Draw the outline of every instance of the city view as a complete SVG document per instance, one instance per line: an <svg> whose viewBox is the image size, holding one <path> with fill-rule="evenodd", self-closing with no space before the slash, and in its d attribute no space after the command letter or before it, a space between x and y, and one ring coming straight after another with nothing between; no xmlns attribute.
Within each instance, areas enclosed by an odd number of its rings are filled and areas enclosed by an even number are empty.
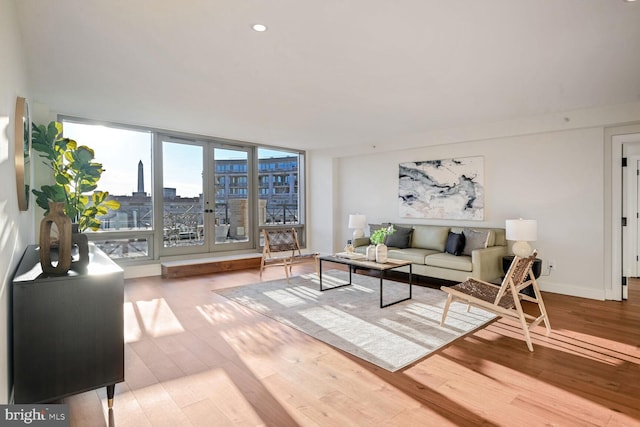
<svg viewBox="0 0 640 427"><path fill-rule="evenodd" d="M200 194L196 197L182 197L175 188L163 188L163 247L203 245L207 237L205 233L205 214L210 213L214 214L214 238L216 245L247 240L249 236L241 230L248 230L248 185L246 161L241 159L229 159L215 161L215 205L212 212L206 212L204 196ZM288 156L260 159L258 168L259 174L258 180L259 204L258 209L259 225L298 224L298 156ZM137 190L130 195L115 195L109 196L121 203L120 209L107 215L102 218L102 231L153 230L153 206L151 194L144 189L144 164L139 160ZM120 240L105 240L96 243L114 258L145 256L148 252L147 239L127 239L125 243Z"/></svg>

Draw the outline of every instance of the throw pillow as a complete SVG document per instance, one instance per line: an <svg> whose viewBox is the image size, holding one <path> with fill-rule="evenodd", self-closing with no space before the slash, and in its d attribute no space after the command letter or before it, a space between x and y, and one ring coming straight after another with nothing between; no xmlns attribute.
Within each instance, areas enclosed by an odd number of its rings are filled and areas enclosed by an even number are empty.
<svg viewBox="0 0 640 427"><path fill-rule="evenodd" d="M482 231L466 229L462 232L465 236L466 242L462 254L470 256L472 251L475 249L482 249L487 247L489 235L488 231Z"/></svg>
<svg viewBox="0 0 640 427"><path fill-rule="evenodd" d="M447 240L445 247L445 252L457 256L461 255L466 241L464 233L457 233L449 232Z"/></svg>
<svg viewBox="0 0 640 427"><path fill-rule="evenodd" d="M413 231L413 228L401 227L394 225L395 232L387 236L385 240L385 245L402 249L409 248L411 244L411 239Z"/></svg>
<svg viewBox="0 0 640 427"><path fill-rule="evenodd" d="M369 224L369 231L370 235L374 233L377 230L381 228L385 228L389 226L391 224L389 223L382 223L380 224Z"/></svg>

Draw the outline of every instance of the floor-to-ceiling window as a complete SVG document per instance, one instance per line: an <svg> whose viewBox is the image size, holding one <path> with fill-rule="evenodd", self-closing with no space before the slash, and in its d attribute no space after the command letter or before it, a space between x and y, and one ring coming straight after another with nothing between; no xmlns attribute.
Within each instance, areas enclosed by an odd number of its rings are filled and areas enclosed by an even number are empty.
<svg viewBox="0 0 640 427"><path fill-rule="evenodd" d="M96 154L96 161L103 163L105 171L100 182L99 190L107 191L121 203L121 209L102 217L102 229L90 235L90 239L116 259L152 259L164 256L256 249L261 245L260 232L264 227L296 227L304 244L303 153L235 141L112 124L106 125L75 118L62 117L65 135L93 148Z"/></svg>
<svg viewBox="0 0 640 427"><path fill-rule="evenodd" d="M304 159L302 154L296 152L263 148L258 148L258 182L259 204L259 226L264 227L298 227L303 224L304 212L302 185ZM303 233L299 233L301 239L305 239Z"/></svg>
<svg viewBox="0 0 640 427"><path fill-rule="evenodd" d="M152 245L154 236L153 205L151 196L152 134L150 130L117 126L109 126L68 118L62 118L64 136L76 140L79 145L85 145L94 150L96 161L103 164L104 171L98 184L97 191L109 191L110 197L120 202L120 209L110 212L101 218L101 228L96 232L86 231L90 238L114 259L134 259L149 258L153 256Z"/></svg>

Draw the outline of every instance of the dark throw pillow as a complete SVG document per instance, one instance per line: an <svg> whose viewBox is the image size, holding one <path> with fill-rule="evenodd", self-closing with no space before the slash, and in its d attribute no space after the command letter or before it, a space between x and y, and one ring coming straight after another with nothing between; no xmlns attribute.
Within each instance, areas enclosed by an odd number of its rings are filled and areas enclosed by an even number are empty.
<svg viewBox="0 0 640 427"><path fill-rule="evenodd" d="M445 252L457 256L461 255L464 247L465 247L465 235L462 233L457 233L449 232L448 234L447 241L445 247Z"/></svg>
<svg viewBox="0 0 640 427"><path fill-rule="evenodd" d="M399 227L394 225L395 232L387 236L385 240L385 246L395 247L401 249L409 248L411 243L411 237L413 232L413 228Z"/></svg>

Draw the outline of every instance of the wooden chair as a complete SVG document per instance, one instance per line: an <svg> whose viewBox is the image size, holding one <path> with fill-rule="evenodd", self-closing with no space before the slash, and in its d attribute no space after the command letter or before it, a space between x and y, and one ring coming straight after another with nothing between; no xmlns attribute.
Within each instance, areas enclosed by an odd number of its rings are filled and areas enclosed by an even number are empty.
<svg viewBox="0 0 640 427"><path fill-rule="evenodd" d="M293 228L282 230L269 230L263 229L264 242L260 270L260 277L262 277L262 273L265 268L269 266L283 266L288 283L289 277L292 270L293 264L312 261L316 263L316 273L318 270L317 259L318 253L302 253L300 248L296 230Z"/></svg>
<svg viewBox="0 0 640 427"><path fill-rule="evenodd" d="M469 308L475 306L494 313L500 316L514 319L520 322L529 351L533 351L529 330L544 321L548 336L551 331L549 320L539 288L532 270L532 265L538 253L535 251L527 258L514 257L510 267L500 286L472 278L454 286L441 288L448 296L440 325L444 326L450 304L454 301L461 301L469 304ZM523 312L521 300L529 301L538 305L540 315L536 317ZM531 284L534 291L534 297L520 293L520 291Z"/></svg>

